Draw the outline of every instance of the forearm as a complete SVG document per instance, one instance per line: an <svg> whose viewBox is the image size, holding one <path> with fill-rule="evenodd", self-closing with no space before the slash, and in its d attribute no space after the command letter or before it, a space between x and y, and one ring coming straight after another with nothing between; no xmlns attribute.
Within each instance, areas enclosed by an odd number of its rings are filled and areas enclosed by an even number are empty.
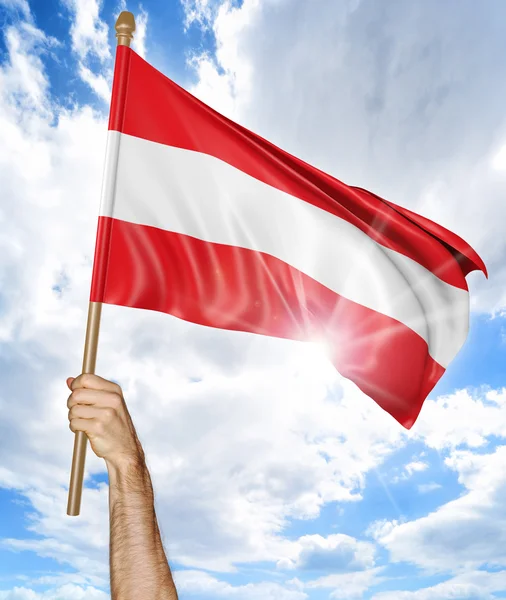
<svg viewBox="0 0 506 600"><path fill-rule="evenodd" d="M119 467L108 464L109 477L110 545L111 599L116 600L177 600L177 594L161 540L154 508L154 498L150 475L142 458Z"/></svg>

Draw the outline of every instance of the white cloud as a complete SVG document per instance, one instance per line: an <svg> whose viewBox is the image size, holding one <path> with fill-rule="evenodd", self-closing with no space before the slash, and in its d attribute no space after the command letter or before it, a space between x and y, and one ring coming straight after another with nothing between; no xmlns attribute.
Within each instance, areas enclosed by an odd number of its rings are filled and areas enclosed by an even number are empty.
<svg viewBox="0 0 506 600"><path fill-rule="evenodd" d="M186 571L177 571L173 573L175 583L179 594L191 597L193 594L203 594L211 598L237 598L241 600L304 600L308 597L306 593L297 589L291 589L280 584L268 582L252 583L234 586L226 582L221 581L210 575L201 571L184 570Z"/></svg>
<svg viewBox="0 0 506 600"><path fill-rule="evenodd" d="M409 476L416 472L420 472L424 471L428 468L428 464L421 461L414 461L409 463L405 466L405 470Z"/></svg>
<svg viewBox="0 0 506 600"><path fill-rule="evenodd" d="M494 169L501 170L506 170L506 144L501 147L493 157L492 161L492 165Z"/></svg>
<svg viewBox="0 0 506 600"><path fill-rule="evenodd" d="M142 58L146 58L146 38L148 19L148 13L141 7L139 13L136 18L136 29L132 43L132 47Z"/></svg>
<svg viewBox="0 0 506 600"><path fill-rule="evenodd" d="M199 82L189 91L233 120L243 117L247 105L251 100L252 91L251 86L252 77L250 59L241 46L241 35L246 32L259 13L261 4L258 0L245 0L240 8L225 2L221 4L212 4L207 0L196 2L182 2L187 8L189 4L194 8L187 13L191 18L204 24L211 20L217 46L215 56L211 56L208 52L198 53L191 56L190 63L196 70ZM199 16L194 18L192 10L196 11Z"/></svg>
<svg viewBox="0 0 506 600"><path fill-rule="evenodd" d="M87 576L81 575L74 572L59 572L51 571L41 576L36 577L24 575L12 575L12 579L14 579L22 581L24 586L48 586L52 585L56 587L61 587L68 584L83 586L90 586L101 587L105 583L103 579L91 574Z"/></svg>
<svg viewBox="0 0 506 600"><path fill-rule="evenodd" d="M102 6L102 0L63 0L73 17L70 33L73 49L81 60L85 60L88 56L93 56L104 62L111 58L111 54L108 39L109 29L106 23L101 20L100 13Z"/></svg>
<svg viewBox="0 0 506 600"><path fill-rule="evenodd" d="M438 489L442 489L442 485L434 482L430 482L432 483L424 484L419 484L417 487L418 491L422 494L429 493Z"/></svg>
<svg viewBox="0 0 506 600"><path fill-rule="evenodd" d="M89 512L85 517L68 518L65 513L67 495L63 489L52 484L47 476L45 486L40 482L35 489L24 490L24 496L30 501L31 509L29 513L27 530L36 534L37 538L23 539L3 538L0 543L2 548L16 552L36 552L39 556L54 559L60 563L74 568L78 572L72 574L72 584L82 577L85 583L100 587L107 586L109 576L107 551L108 543L108 488L103 485L98 489L86 488L83 492L83 505L86 504ZM4 487L7 482L1 481ZM29 582L33 585L37 580Z"/></svg>
<svg viewBox="0 0 506 600"><path fill-rule="evenodd" d="M12 11L14 10L18 10L26 20L31 21L32 17L29 5L27 0L0 0L0 5Z"/></svg>
<svg viewBox="0 0 506 600"><path fill-rule="evenodd" d="M398 590L386 592L381 592L373 596L371 600L433 600L437 598L437 600L493 600L497 598L493 592L503 592L506 588L506 571L495 572L477 571L471 571L456 576L448 580L433 586L412 591L402 591Z"/></svg>
<svg viewBox="0 0 506 600"><path fill-rule="evenodd" d="M329 598L337 600L350 600L361 599L366 591L373 586L381 582L384 578L381 574L382 570L381 566L366 570L340 574L334 574L326 576L306 582L303 586L304 590L319 589L331 589Z"/></svg>
<svg viewBox="0 0 506 600"><path fill-rule="evenodd" d="M405 481L411 478L414 473L423 472L429 468L429 464L420 460L414 460L404 465L402 474L396 475L392 478L392 483L397 483L401 481Z"/></svg>
<svg viewBox="0 0 506 600"><path fill-rule="evenodd" d="M334 534L327 537L319 535L306 535L299 538L292 546L289 556L283 557L277 564L279 569L321 570L338 573L364 569L374 566L375 558L375 548L372 543L360 541L345 534Z"/></svg>
<svg viewBox="0 0 506 600"><path fill-rule="evenodd" d="M414 591L400 591L379 593L373 596L373 600L434 600L435 597L439 600L493 600L497 597L482 589L475 585L469 584L445 583L447 582L430 587Z"/></svg>
<svg viewBox="0 0 506 600"><path fill-rule="evenodd" d="M158 472L165 483L159 486L160 511L170 531L177 533L179 552L177 558L185 564L215 569L226 569L228 561L276 560L286 555L291 545L279 538L287 518L305 518L317 516L322 505L333 500L349 501L356 497L363 484L363 475L388 449L388 444L376 444L372 428L373 417L346 418L355 422L353 441L340 425L350 411L348 405L360 406L360 399L344 386L344 405L323 402L317 391L317 381L294 377L277 361L275 369L241 369L229 382L207 375L192 393L190 388L170 395L170 402L160 397L167 420L167 427L157 432L149 425L150 434L146 436L148 450L158 461L151 462L156 482ZM206 531L207 546L188 555L189 541L202 535ZM139 415L146 427L156 418L157 407L154 403L144 416ZM265 353L276 346L263 343L253 350L250 345L250 359L262 348ZM176 469L172 463L163 464L163 455L182 458ZM279 345L278 361L283 353L290 353L290 344ZM184 438L192 440L191 448L178 432L184 423ZM149 390L143 386L138 392L145 396ZM138 372L139 381L149 379ZM227 343L224 334L222 338L217 343ZM153 397L156 387L148 393ZM372 409L369 402L363 408Z"/></svg>
<svg viewBox="0 0 506 600"><path fill-rule="evenodd" d="M56 589L40 593L28 588L22 587L16 587L11 590L5 591L0 591L0 600L67 600L71 598L74 600L107 600L111 597L102 591L92 587L82 587L70 584L66 584Z"/></svg>
<svg viewBox="0 0 506 600"><path fill-rule="evenodd" d="M499 446L490 454L475 454L468 450L454 451L444 462L458 474L458 481L467 490L460 497L445 504L427 516L406 523L381 523L374 529L375 538L389 550L392 562L410 562L426 569L439 572L478 568L488 565L506 566L506 512L503 499L506 488L506 475L502 467L506 458L506 446Z"/></svg>
<svg viewBox="0 0 506 600"><path fill-rule="evenodd" d="M109 103L111 98L110 73L108 78L103 75L94 73L87 67L82 62L79 66L79 74L82 80L89 85L95 94L105 102Z"/></svg>
<svg viewBox="0 0 506 600"><path fill-rule="evenodd" d="M191 25L196 24L202 28L207 29L212 21L216 8L220 3L215 0L181 0L185 15L185 29L188 29Z"/></svg>
<svg viewBox="0 0 506 600"><path fill-rule="evenodd" d="M71 25L70 32L72 48L78 58L78 75L92 90L96 95L106 103L110 103L113 72L113 53L109 41L110 35L115 35L114 28L115 20L108 23L101 19L102 0L63 0L71 15ZM141 6L136 17L136 29L131 47L144 58L146 57L146 35L148 19L148 12ZM90 58L98 60L100 65L99 70L94 70L91 66ZM127 10L124 2L119 4L116 11L118 15L123 10Z"/></svg>
<svg viewBox="0 0 506 600"><path fill-rule="evenodd" d="M77 72L80 77L93 91L100 98L108 103L110 99L110 93L113 71L111 50L109 44L109 28L106 23L101 20L100 15L102 4L101 0L62 0L71 14L71 22L70 33L72 48L78 60ZM93 72L90 66L90 59L98 60L100 65L100 72ZM115 24L111 23L111 27Z"/></svg>
<svg viewBox="0 0 506 600"><path fill-rule="evenodd" d="M41 57L45 50L56 43L54 39L48 36L28 22L20 22L18 26L8 26L5 31L5 40L8 55L10 60L0 72L0 95L2 99L0 118L2 118L2 135L10 141L16 137L16 147L24 143L16 129L17 124L24 125L29 116L18 110L19 106L23 106L24 111L34 111L46 117L49 113L49 106L47 98L48 82L44 75L44 69ZM7 152L7 144L3 143L2 147L3 151ZM13 123L12 118L17 118Z"/></svg>
<svg viewBox="0 0 506 600"><path fill-rule="evenodd" d="M419 418L410 432L409 436L416 440L422 440L427 446L439 450L458 447L463 445L473 448L478 448L484 446L490 436L506 437L506 388L495 390L484 388L473 392L469 390L459 390L450 394L426 401Z"/></svg>

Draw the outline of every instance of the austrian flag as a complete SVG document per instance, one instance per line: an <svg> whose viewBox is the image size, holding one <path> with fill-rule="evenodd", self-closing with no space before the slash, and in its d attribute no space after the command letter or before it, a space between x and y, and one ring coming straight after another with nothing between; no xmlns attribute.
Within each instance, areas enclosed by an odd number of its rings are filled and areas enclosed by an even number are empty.
<svg viewBox="0 0 506 600"><path fill-rule="evenodd" d="M149 65L127 46L118 46L111 107L105 181L99 218L90 301L160 311L197 324L296 340L324 339L330 349L330 358L340 374L348 378L406 428L412 427L426 398L466 340L469 324L469 296L465 276L473 270L487 270L477 253L458 236L431 221L363 189L349 186L291 155L211 109Z"/></svg>

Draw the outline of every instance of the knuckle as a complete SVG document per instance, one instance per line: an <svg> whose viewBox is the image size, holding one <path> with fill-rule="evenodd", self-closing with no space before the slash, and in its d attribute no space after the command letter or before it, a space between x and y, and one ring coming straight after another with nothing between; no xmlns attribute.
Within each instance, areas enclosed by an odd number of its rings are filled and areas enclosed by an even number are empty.
<svg viewBox="0 0 506 600"><path fill-rule="evenodd" d="M85 394L86 393L84 389L85 388L78 388L72 392L72 396L76 402L80 400L78 399L82 399L84 393Z"/></svg>
<svg viewBox="0 0 506 600"><path fill-rule="evenodd" d="M87 387L91 385L92 385L93 380L94 376L91 374L86 373L81 375L81 377L80 382L82 386Z"/></svg>
<svg viewBox="0 0 506 600"><path fill-rule="evenodd" d="M116 415L116 411L111 407L106 407L104 410L104 416L106 420L107 421L111 421Z"/></svg>
<svg viewBox="0 0 506 600"><path fill-rule="evenodd" d="M76 377L71 384L71 388L73 392L74 391L79 388L82 387L82 379L83 375L81 374Z"/></svg>
<svg viewBox="0 0 506 600"><path fill-rule="evenodd" d="M116 393L113 393L110 398L110 406L116 409L120 408L122 404L122 396Z"/></svg>

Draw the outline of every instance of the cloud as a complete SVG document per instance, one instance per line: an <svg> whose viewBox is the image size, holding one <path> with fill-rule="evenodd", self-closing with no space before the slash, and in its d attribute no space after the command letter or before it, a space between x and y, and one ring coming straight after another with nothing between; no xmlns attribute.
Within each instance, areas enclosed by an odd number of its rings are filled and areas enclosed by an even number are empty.
<svg viewBox="0 0 506 600"><path fill-rule="evenodd" d="M136 18L136 29L132 43L132 47L142 58L146 58L146 38L148 19L148 13L141 7L139 13Z"/></svg>
<svg viewBox="0 0 506 600"><path fill-rule="evenodd" d="M411 591L402 591L398 590L378 593L372 596L372 600L433 600L437 597L437 600L493 600L498 597L492 592L503 592L506 588L506 571L493 572L481 571L472 571L455 576L448 580L433 586Z"/></svg>
<svg viewBox="0 0 506 600"><path fill-rule="evenodd" d="M44 70L42 58L47 49L56 44L56 40L46 35L30 23L21 21L17 26L8 26L5 30L5 42L9 61L0 72L0 95L2 102L1 113L3 137L8 141L12 143L17 136L16 148L24 143L16 127L19 123L22 128L25 115L18 109L21 105L24 111L34 111L38 114L48 116L50 111L47 96L49 84L44 75ZM8 147L5 142L2 149L6 152ZM17 120L12 122L13 117Z"/></svg>
<svg viewBox="0 0 506 600"><path fill-rule="evenodd" d="M442 489L442 485L434 482L430 482L432 483L424 484L419 484L417 487L418 491L422 494L429 493L438 489Z"/></svg>
<svg viewBox="0 0 506 600"><path fill-rule="evenodd" d="M501 147L493 157L492 161L492 165L494 169L501 170L506 170L506 144Z"/></svg>
<svg viewBox="0 0 506 600"><path fill-rule="evenodd" d="M39 484L36 489L25 490L23 495L30 501L30 510L26 515L28 524L25 529L35 535L27 539L3 538L0 542L1 548L15 552L34 552L39 556L52 559L75 570L71 580L73 584L81 576L86 584L101 587L107 587L109 575L108 566L108 490L104 484L98 489L86 488L83 492L83 506L85 502L89 512L84 518L71 519L65 516L66 496L64 488L49 484L50 480L45 486ZM7 485L2 481L3 487ZM38 581L44 584L44 580Z"/></svg>
<svg viewBox="0 0 506 600"><path fill-rule="evenodd" d="M32 21L32 17L28 1L26 0L0 0L0 5L12 11L19 11L24 18L28 21Z"/></svg>
<svg viewBox="0 0 506 600"><path fill-rule="evenodd" d="M428 468L428 464L421 461L414 461L409 463L405 466L405 470L408 475L411 475L416 472L420 472L424 471Z"/></svg>
<svg viewBox="0 0 506 600"><path fill-rule="evenodd" d="M327 537L319 535L306 535L299 538L293 545L293 549L290 558L286 557L278 561L278 568L286 568L290 569L327 571L337 573L364 569L374 566L375 549L374 545L368 542L363 542L344 534L334 534Z"/></svg>
<svg viewBox="0 0 506 600"><path fill-rule="evenodd" d="M303 584L303 589L307 590L316 589L331 589L329 599L342 600L350 600L361 599L366 591L373 586L382 582L384 578L381 574L383 567L377 567L375 568L348 573L328 575L317 579L309 581Z"/></svg>
<svg viewBox="0 0 506 600"><path fill-rule="evenodd" d="M215 16L216 8L220 6L220 3L215 0L181 0L185 16L185 20L184 24L186 31L191 25L195 24L199 26L203 29L208 29L212 23L213 17Z"/></svg>
<svg viewBox="0 0 506 600"><path fill-rule="evenodd" d="M314 379L307 387L301 378L294 377L278 363L275 370L241 369L232 381L208 376L191 391L188 387L183 394L172 394L170 403L160 396L168 426L158 432L149 425L150 435L146 436L148 452L158 460L151 463L155 477L164 472L164 485L159 486L160 513L179 542L173 544L173 552L183 564L219 570L228 568L227 561L241 562L260 560L274 561L285 555L292 545L280 536L288 518L303 519L316 517L324 503L335 500L344 502L359 498L358 493L363 484L362 473L378 461L388 446L378 445L371 436L372 417L361 425L358 418L353 440L339 427L349 407L328 404L317 394ZM206 532L207 545L188 552L202 531ZM156 418L156 403L144 418L147 432L148 423ZM164 462L163 456L181 457L177 466ZM348 402L358 405L358 397L345 393ZM149 389L143 385L138 392L144 397ZM184 438L193 440L190 448ZM139 374L140 381L149 379ZM155 387L148 392L152 398ZM244 390L238 398L237 389Z"/></svg>
<svg viewBox="0 0 506 600"><path fill-rule="evenodd" d="M289 589L281 584L268 582L250 583L243 585L232 585L226 582L219 580L205 572L190 570L178 571L173 573L175 583L179 594L187 595L190 597L197 594L202 594L212 598L237 598L241 600L304 600L308 597L306 593L297 589Z"/></svg>
<svg viewBox="0 0 506 600"><path fill-rule="evenodd" d="M85 60L89 55L98 58L102 63L112 58L108 41L109 28L100 18L100 13L102 6L101 0L63 0L73 17L70 33L72 45L72 48L81 60Z"/></svg>
<svg viewBox="0 0 506 600"><path fill-rule="evenodd" d="M439 600L493 600L498 597L474 585L450 583L445 583L414 591L400 591L379 593L373 596L373 600L432 600L436 598Z"/></svg>
<svg viewBox="0 0 506 600"><path fill-rule="evenodd" d="M70 33L72 48L78 61L77 72L79 76L101 100L108 104L110 102L114 63L109 38L115 22L106 23L101 18L102 0L62 0L70 13L71 21ZM136 17L136 30L132 44L132 48L145 59L146 53L146 35L148 19L148 12L141 6ZM118 17L120 10L126 10L124 3L120 3L116 12Z"/></svg>
<svg viewBox="0 0 506 600"><path fill-rule="evenodd" d="M69 597L75 600L107 600L111 597L102 591L92 587L82 587L70 584L66 584L56 589L45 592L35 592L34 590L23 587L16 587L11 590L5 591L0 591L0 600L68 600Z"/></svg>
<svg viewBox="0 0 506 600"><path fill-rule="evenodd" d="M109 42L109 27L100 19L100 13L102 6L101 0L63 0L71 16L70 36L72 49L76 56L78 63L77 73L84 82L105 102L109 102L113 70L112 65L112 57ZM93 60L99 62L99 72L94 72L90 65Z"/></svg>
<svg viewBox="0 0 506 600"><path fill-rule="evenodd" d="M438 450L455 448L461 446L467 446L471 448L479 448L485 445L489 437L494 436L502 438L506 438L506 388L495 390L484 387L479 390L458 390L450 394L427 400L419 418L409 434L414 440L422 440L429 447Z"/></svg>
<svg viewBox="0 0 506 600"><path fill-rule="evenodd" d="M401 481L406 481L411 478L414 473L423 472L429 468L429 464L420 460L414 460L404 466L401 474L397 475L392 478L392 483L397 483Z"/></svg>
<svg viewBox="0 0 506 600"><path fill-rule="evenodd" d="M195 69L197 76L197 82L189 91L214 108L230 118L238 120L244 119L246 108L252 100L252 67L250 57L241 44L241 36L248 31L260 11L260 2L256 0L245 0L240 7L227 3L212 3L207 0L195 2L183 2L184 7L192 6L186 17L196 21L206 28L208 23L212 23L212 28L216 42L216 51L212 57L208 51L194 53L190 56L189 65Z"/></svg>
<svg viewBox="0 0 506 600"><path fill-rule="evenodd" d="M387 548L392 562L410 562L432 572L439 572L481 568L487 565L506 566L506 537L501 532L506 531L506 512L503 499L506 488L506 476L501 466L506 458L506 446L498 446L493 452L486 454L475 454L469 450L453 451L444 463L458 474L458 481L465 489L465 493L422 518L403 523L384 523L376 528L375 539Z"/></svg>
<svg viewBox="0 0 506 600"><path fill-rule="evenodd" d="M109 79L100 74L96 74L82 63L79 66L79 74L82 80L89 85L89 86L97 96L105 102L109 104L111 96L111 85Z"/></svg>

